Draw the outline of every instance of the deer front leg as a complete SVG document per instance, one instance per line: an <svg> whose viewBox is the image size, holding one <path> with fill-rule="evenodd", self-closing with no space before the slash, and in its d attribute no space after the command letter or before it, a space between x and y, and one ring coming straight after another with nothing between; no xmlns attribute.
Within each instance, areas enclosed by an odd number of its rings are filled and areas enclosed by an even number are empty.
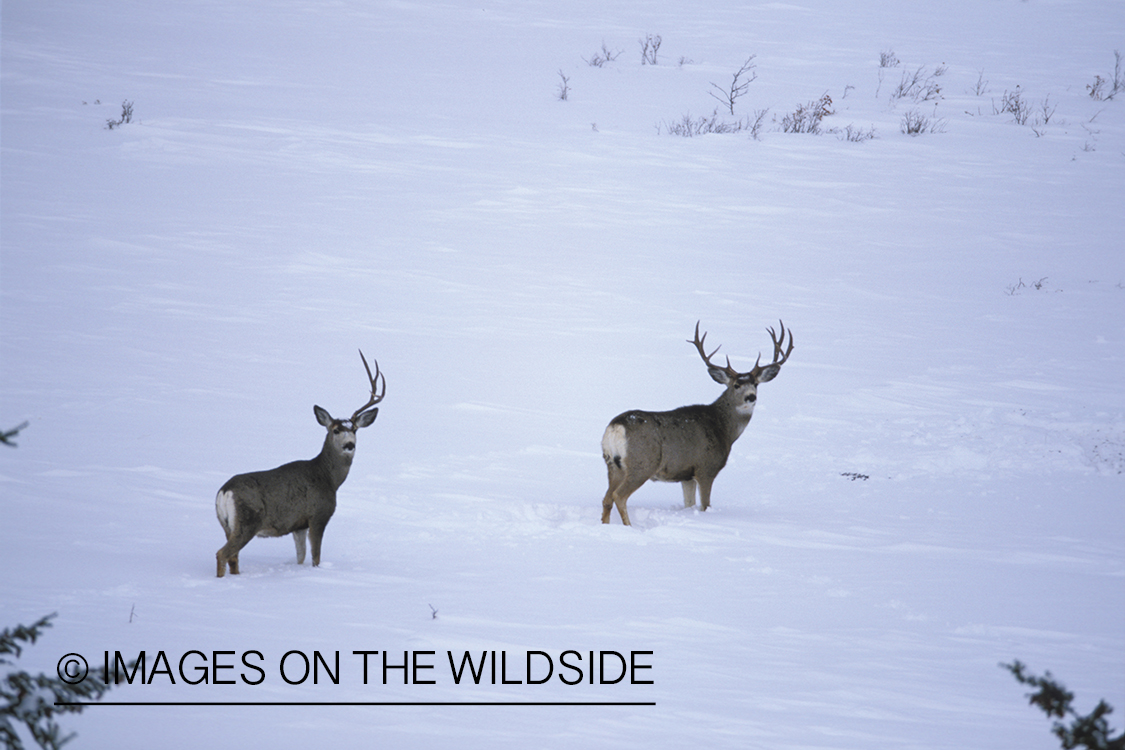
<svg viewBox="0 0 1125 750"><path fill-rule="evenodd" d="M707 477L701 476L697 478L699 488L701 511L706 511L710 505L710 497L712 485L715 477Z"/></svg>
<svg viewBox="0 0 1125 750"><path fill-rule="evenodd" d="M328 519L318 519L314 518L310 523L308 533L312 556L312 567L318 567L320 563L321 544L323 535Z"/></svg>
<svg viewBox="0 0 1125 750"><path fill-rule="evenodd" d="M684 500L684 507L687 508L695 505L695 492L697 484L695 478L681 482Z"/></svg>
<svg viewBox="0 0 1125 750"><path fill-rule="evenodd" d="M293 532L293 539L295 544L297 560L297 564L300 565L304 562L306 555L306 545L307 529L301 529Z"/></svg>

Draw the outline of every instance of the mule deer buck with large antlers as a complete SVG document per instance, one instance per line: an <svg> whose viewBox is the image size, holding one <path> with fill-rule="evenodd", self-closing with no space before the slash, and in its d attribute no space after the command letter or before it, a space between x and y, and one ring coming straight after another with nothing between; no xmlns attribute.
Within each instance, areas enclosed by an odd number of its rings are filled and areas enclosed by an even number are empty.
<svg viewBox="0 0 1125 750"><path fill-rule="evenodd" d="M608 489L603 501L602 523L609 523L611 511L615 504L624 525L631 525L625 504L629 497L648 480L681 483L685 507L694 506L697 486L702 510L708 510L713 481L727 462L731 448L750 421L756 401L757 385L774 379L794 348L790 330L788 346L784 346L787 331L781 322L780 338L772 328L768 328L774 347L773 362L762 367L760 354L752 370L741 374L733 368L728 357L725 368L711 362L719 347L707 355L704 347L705 333L700 338L698 321L693 342L712 378L727 389L710 405L694 405L663 412L629 411L614 418L607 427L602 440L603 457L608 468Z"/></svg>
<svg viewBox="0 0 1125 750"><path fill-rule="evenodd" d="M335 419L324 408L313 406L317 422L328 430L320 455L310 460L295 461L270 470L237 475L226 482L216 495L216 513L228 540L216 553L218 577L223 577L228 566L231 574L239 574L239 552L254 536L275 537L293 533L298 564L304 564L307 534L311 542L312 566L319 566L323 532L336 507L336 492L348 476L355 452L356 431L372 424L378 413L378 408L371 408L382 400L385 394L385 379L379 371L378 362L373 376L364 356L360 353L371 386L371 395L367 403L346 419Z"/></svg>

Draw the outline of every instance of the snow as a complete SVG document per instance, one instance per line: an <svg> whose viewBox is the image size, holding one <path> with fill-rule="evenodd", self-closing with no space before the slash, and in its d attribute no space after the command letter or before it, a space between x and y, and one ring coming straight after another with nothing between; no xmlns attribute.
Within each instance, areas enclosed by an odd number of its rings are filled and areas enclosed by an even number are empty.
<svg viewBox="0 0 1125 750"><path fill-rule="evenodd" d="M112 689L102 702L432 702L458 705L304 706L94 706L61 722L81 746L384 744L400 747L1056 748L1057 740L1000 661L1053 672L1087 712L1101 699L1125 709L1125 395L1124 96L1097 101L1085 89L1125 51L1125 6L1109 0L914 4L812 1L752 4L287 2L3 3L0 129L0 430L31 422L0 455L4 503L0 626L59 618L18 664L50 674L63 654L166 657L173 673ZM720 393L688 342L696 320L737 369L749 370L780 318L797 344L715 483L710 511L684 510L679 486L647 484L629 500L632 528L598 523L606 478L598 441L614 414L712 401ZM310 407L348 414L368 397L359 348L388 378L378 421L362 435L317 567L297 566L290 539L255 539L240 553L242 575L215 579L215 492L229 476L314 456L324 438ZM710 83L724 84L752 53L757 73L735 116L769 108L762 132L675 138L665 125L714 110ZM875 129L871 141L778 132L782 116L828 92L835 108L823 127ZM287 684L278 666L289 650L340 658L339 682ZM589 684L589 656L607 650L634 657L644 684ZM517 684L454 682L447 652L458 662L491 653ZM939 101L891 100L901 74L922 68L942 85ZM994 109L1016 87L1035 110L1025 126ZM187 678L204 662L235 684L187 685L176 668L183 655ZM904 136L899 123L913 109L942 123L938 132ZM585 682L565 685L559 659L568 649L581 655ZM658 65L640 65L639 37L661 35ZM405 651L421 664L416 685L381 664L403 665ZM618 702L656 705L460 705L475 702ZM622 55L599 69L584 63L603 44ZM125 100L134 103L133 121L108 130ZM892 49L902 65L880 69L880 53ZM569 78L568 100L556 99L560 70Z"/></svg>

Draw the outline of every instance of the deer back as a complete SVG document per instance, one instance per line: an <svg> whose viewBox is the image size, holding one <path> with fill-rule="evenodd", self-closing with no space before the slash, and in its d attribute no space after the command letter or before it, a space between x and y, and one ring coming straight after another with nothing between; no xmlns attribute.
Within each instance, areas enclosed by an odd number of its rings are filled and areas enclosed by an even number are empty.
<svg viewBox="0 0 1125 750"><path fill-rule="evenodd" d="M295 461L270 470L236 475L226 482L219 491L220 520L228 531L235 528L258 528L257 536L281 536L308 526L313 517L330 517L334 512L336 504L336 490L339 484L334 481L318 459Z"/></svg>
<svg viewBox="0 0 1125 750"><path fill-rule="evenodd" d="M624 462L633 475L647 474L654 480L676 482L689 480L698 473L715 474L725 466L734 441L748 422L737 419L727 403L721 398L712 404L684 406L670 411L657 412L634 410L623 413L612 420L607 431L607 442L611 443L606 460L615 460L620 468Z"/></svg>

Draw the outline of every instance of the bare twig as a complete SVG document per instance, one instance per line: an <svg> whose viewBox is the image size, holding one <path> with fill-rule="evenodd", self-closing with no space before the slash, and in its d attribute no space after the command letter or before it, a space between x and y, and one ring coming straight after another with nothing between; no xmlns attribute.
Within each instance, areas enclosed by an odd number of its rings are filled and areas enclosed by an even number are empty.
<svg viewBox="0 0 1125 750"><path fill-rule="evenodd" d="M0 443L13 447L17 447L17 444L11 439L18 435L20 431L28 427L29 421L25 421L13 429L0 432Z"/></svg>
<svg viewBox="0 0 1125 750"><path fill-rule="evenodd" d="M603 40L600 52L595 53L590 59L582 58L588 65L596 67L603 67L606 63L615 61L622 52L622 50L610 51Z"/></svg>
<svg viewBox="0 0 1125 750"><path fill-rule="evenodd" d="M725 106L733 116L734 114L735 101L747 92L749 84L757 78L757 74L753 71L756 66L753 61L757 55L750 55L740 69L733 74L731 83L727 89L712 82L711 85L718 93L714 91L708 93Z"/></svg>
<svg viewBox="0 0 1125 750"><path fill-rule="evenodd" d="M638 41L642 49L642 65L657 65L657 56L658 50L662 42L661 35L646 34L646 36Z"/></svg>
<svg viewBox="0 0 1125 750"><path fill-rule="evenodd" d="M557 97L560 101L567 101L570 89L569 85L569 78L565 75L561 69L557 72L561 79L561 81L558 86Z"/></svg>

